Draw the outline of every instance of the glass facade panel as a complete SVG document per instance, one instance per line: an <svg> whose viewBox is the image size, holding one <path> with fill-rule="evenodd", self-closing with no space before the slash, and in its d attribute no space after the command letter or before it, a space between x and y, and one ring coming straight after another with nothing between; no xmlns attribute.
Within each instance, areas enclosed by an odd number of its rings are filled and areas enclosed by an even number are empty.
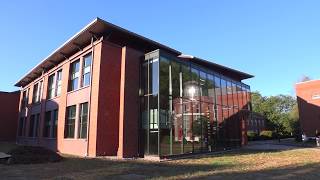
<svg viewBox="0 0 320 180"><path fill-rule="evenodd" d="M146 58L143 62L141 67L141 120L140 141L145 155L158 155L163 156L187 153L211 151L220 147L227 147L235 144L239 144L240 125L239 117L237 113L240 109L239 104L238 86L235 82L224 77L212 71L196 66L189 62L184 62L177 58L155 50L154 52L146 54ZM239 82L240 92L243 93L242 84Z"/></svg>

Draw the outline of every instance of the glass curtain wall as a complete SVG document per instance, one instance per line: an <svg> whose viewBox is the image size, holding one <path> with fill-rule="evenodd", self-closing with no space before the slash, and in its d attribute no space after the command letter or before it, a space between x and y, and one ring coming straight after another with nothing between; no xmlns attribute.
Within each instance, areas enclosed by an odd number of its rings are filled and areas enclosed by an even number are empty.
<svg viewBox="0 0 320 180"><path fill-rule="evenodd" d="M182 61L177 58L164 53L158 50L145 55L141 68L141 120L140 143L143 147L144 155L156 155L163 156L210 151L214 150L219 147L227 147L235 144L240 145L241 134L240 133L240 122L238 113L243 105L239 102L249 102L248 96L249 86L234 81L207 69Z"/></svg>

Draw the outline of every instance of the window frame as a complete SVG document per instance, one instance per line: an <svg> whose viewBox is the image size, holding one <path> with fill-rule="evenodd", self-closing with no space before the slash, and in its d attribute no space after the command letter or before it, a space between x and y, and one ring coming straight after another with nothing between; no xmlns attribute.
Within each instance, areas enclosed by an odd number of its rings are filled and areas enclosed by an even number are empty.
<svg viewBox="0 0 320 180"><path fill-rule="evenodd" d="M91 68L92 70L92 53L90 52L88 53L82 57L82 61L81 76L81 84L80 82L81 87L85 87L90 86L92 75ZM86 66L86 58L87 58L90 57L90 64ZM89 78L89 81L87 83L89 84L85 84L85 78L88 74Z"/></svg>
<svg viewBox="0 0 320 180"><path fill-rule="evenodd" d="M46 111L45 114L43 129L43 135L41 135L45 138L50 138L51 136L51 131L52 111ZM48 115L49 113L49 117Z"/></svg>
<svg viewBox="0 0 320 180"><path fill-rule="evenodd" d="M75 105L70 105L72 106L68 106L66 109L65 125L64 134L64 139L74 139L75 137L75 132L77 112L77 106ZM71 113L70 109L73 108L74 110L74 116L70 116L70 111ZM70 132L73 132L73 134L70 134L69 126L74 129ZM74 122L71 122L72 121Z"/></svg>
<svg viewBox="0 0 320 180"><path fill-rule="evenodd" d="M56 97L61 95L62 83L62 69L60 69L56 71L55 86L55 95Z"/></svg>
<svg viewBox="0 0 320 180"><path fill-rule="evenodd" d="M55 85L56 77L56 73L52 73L54 74L49 75L48 80L47 95L47 99L51 99L55 97L56 96L56 92L55 92L56 90ZM50 83L50 79L52 78L52 80Z"/></svg>
<svg viewBox="0 0 320 180"><path fill-rule="evenodd" d="M76 59L75 61L71 62L70 66L69 75L68 92L74 91L80 88L79 83L79 82L81 78L81 66L80 68L81 62L81 58ZM77 87L74 87L73 83L76 82ZM77 65L78 63L78 69L77 67L76 63Z"/></svg>
<svg viewBox="0 0 320 180"><path fill-rule="evenodd" d="M79 111L78 124L78 134L77 138L80 139L87 139L87 130L88 126L89 112L89 103L87 102L83 103L81 103L79 107ZM86 114L84 114L84 105L86 105ZM85 124L86 128L85 126L85 131L83 132L82 130L84 125ZM82 121L84 121L84 116L86 119L85 123Z"/></svg>

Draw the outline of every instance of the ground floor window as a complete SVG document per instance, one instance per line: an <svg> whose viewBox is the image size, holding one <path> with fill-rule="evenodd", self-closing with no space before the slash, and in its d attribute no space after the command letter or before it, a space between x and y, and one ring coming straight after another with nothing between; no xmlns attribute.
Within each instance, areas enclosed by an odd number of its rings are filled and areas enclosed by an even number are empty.
<svg viewBox="0 0 320 180"><path fill-rule="evenodd" d="M67 138L74 138L75 132L75 127L76 111L76 105L71 106L67 107L66 116L65 128L64 137Z"/></svg>
<svg viewBox="0 0 320 180"><path fill-rule="evenodd" d="M50 137L51 120L51 111L49 111L45 113L45 119L44 126L43 137Z"/></svg>
<svg viewBox="0 0 320 180"><path fill-rule="evenodd" d="M19 125L18 134L19 136L23 136L24 135L25 121L26 118L25 117L21 117L19 120L19 124L18 127Z"/></svg>
<svg viewBox="0 0 320 180"><path fill-rule="evenodd" d="M29 137L38 137L39 129L38 130L39 126L40 118L40 114L34 114L36 115L31 115L30 120L29 133Z"/></svg>
<svg viewBox="0 0 320 180"><path fill-rule="evenodd" d="M78 133L78 138L84 139L87 138L87 129L88 113L88 103L83 103L81 104L80 105L80 109L79 124L78 122L79 126Z"/></svg>
<svg viewBox="0 0 320 180"><path fill-rule="evenodd" d="M57 130L58 116L58 109L57 109L53 111L53 121L52 134L52 138L56 138L57 136Z"/></svg>
<svg viewBox="0 0 320 180"><path fill-rule="evenodd" d="M51 111L47 111L45 114L45 118L43 130L43 137L52 138L56 138L57 132L56 133L57 129L58 112L58 109Z"/></svg>

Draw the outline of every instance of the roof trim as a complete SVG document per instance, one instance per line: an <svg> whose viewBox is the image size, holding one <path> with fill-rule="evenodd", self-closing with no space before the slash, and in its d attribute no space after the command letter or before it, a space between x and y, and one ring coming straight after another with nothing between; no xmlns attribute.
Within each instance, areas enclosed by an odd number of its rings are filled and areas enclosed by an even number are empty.
<svg viewBox="0 0 320 180"><path fill-rule="evenodd" d="M77 51L77 47L74 46L74 44L79 44L79 40L83 45L87 45L88 42L92 36L91 33L96 33L102 35L108 32L109 30L118 32L129 36L130 37L136 38L135 41L139 41L144 42L156 47L167 51L181 58L188 59L193 59L193 61L211 65L228 71L239 75L239 79L246 79L254 77L254 76L246 73L223 66L200 58L194 57L190 55L185 55L178 51L174 49L162 44L140 35L108 22L97 17L78 32L61 45L39 63L33 68L24 75L20 80L15 83L15 86L20 87L24 87L35 79L38 78L42 71L53 66L63 61L61 55L61 54L66 53L72 53Z"/></svg>
<svg viewBox="0 0 320 180"><path fill-rule="evenodd" d="M98 21L98 18L95 19L84 27L77 33L70 38L64 43L61 45L56 49L49 55L45 58L33 68L28 72L19 80L14 85L19 87L21 83L27 76L40 67L42 64L50 59L50 57L57 53L65 46L77 37L84 31L90 27L91 26Z"/></svg>

